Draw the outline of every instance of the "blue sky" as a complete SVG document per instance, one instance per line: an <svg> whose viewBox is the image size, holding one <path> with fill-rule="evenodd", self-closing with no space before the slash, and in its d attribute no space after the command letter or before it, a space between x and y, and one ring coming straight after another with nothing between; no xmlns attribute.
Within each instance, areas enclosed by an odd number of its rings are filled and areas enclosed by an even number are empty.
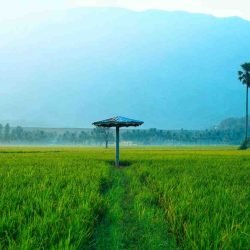
<svg viewBox="0 0 250 250"><path fill-rule="evenodd" d="M107 6L127 8L137 10L155 9L172 10L178 10L210 14L217 16L239 16L246 19L250 19L250 0L178 0L9 0L7 1L1 0L0 5L0 20L10 19L15 18L31 13L36 12L40 12L48 10L52 10L83 7L88 6Z"/></svg>

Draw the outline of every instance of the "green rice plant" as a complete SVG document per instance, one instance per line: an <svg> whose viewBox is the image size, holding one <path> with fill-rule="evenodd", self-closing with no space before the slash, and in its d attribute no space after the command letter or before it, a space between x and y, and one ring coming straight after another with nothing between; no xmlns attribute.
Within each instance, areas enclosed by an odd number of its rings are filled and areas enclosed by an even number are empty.
<svg viewBox="0 0 250 250"><path fill-rule="evenodd" d="M0 249L249 249L250 241L250 151L240 151L230 147L219 148L215 147L194 147L172 148L168 147L122 148L121 153L121 160L126 162L125 167L117 168L113 165L114 152L112 148L107 150L96 148L67 148L17 147L17 148L0 148Z"/></svg>
<svg viewBox="0 0 250 250"><path fill-rule="evenodd" d="M91 247L92 240L96 225L105 211L104 201L101 193L102 185L101 181L109 175L109 167L101 162L94 161L90 165L88 161L80 161L74 154L61 154L50 152L34 152L31 154L15 153L2 155L0 162L0 212L1 216L0 225L0 249L47 249L52 247L57 248L63 245L68 247L73 246L77 249L82 248Z"/></svg>
<svg viewBox="0 0 250 250"><path fill-rule="evenodd" d="M154 194L157 194L159 198L159 205L165 210L166 218L171 234L175 235L178 246L184 249L247 249L249 246L249 234L250 230L249 223L250 219L249 202L250 161L244 157L223 155L225 156L209 155L214 152L207 152L207 155L197 153L194 158L193 152L189 157L178 157L172 156L166 159L161 159L150 166L144 165L140 170L150 174L148 184Z"/></svg>

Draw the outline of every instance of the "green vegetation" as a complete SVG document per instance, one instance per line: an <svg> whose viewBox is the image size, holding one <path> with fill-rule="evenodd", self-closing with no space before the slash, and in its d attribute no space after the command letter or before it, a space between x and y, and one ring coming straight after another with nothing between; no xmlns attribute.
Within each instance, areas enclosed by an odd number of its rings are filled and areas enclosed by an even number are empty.
<svg viewBox="0 0 250 250"><path fill-rule="evenodd" d="M247 149L248 147L247 143L248 139L248 120L249 122L248 115L249 117L248 110L248 95L250 84L250 63L245 63L241 65L242 70L238 71L239 80L245 85L246 85L246 117L245 122L246 126L245 131L245 140L240 148L241 149Z"/></svg>
<svg viewBox="0 0 250 250"><path fill-rule="evenodd" d="M0 249L249 249L250 241L250 206L249 202L250 192L250 151L239 151L234 148L143 148L122 148L122 157L124 167L118 168L113 167L114 149L80 148L24 148L0 148Z"/></svg>
<svg viewBox="0 0 250 250"><path fill-rule="evenodd" d="M245 137L245 117L243 118L229 118L224 120L217 126L213 128L202 130L188 130L184 129L176 130L162 130L154 128L148 129L125 129L121 130L121 139L128 144L147 145L175 145L173 144L183 145L239 145ZM66 145L102 145L108 147L108 145L114 143L115 133L114 129L97 128L91 129L72 129L38 128L34 128L10 127L9 123L4 126L0 124L0 144L5 145L13 144L14 145Z"/></svg>

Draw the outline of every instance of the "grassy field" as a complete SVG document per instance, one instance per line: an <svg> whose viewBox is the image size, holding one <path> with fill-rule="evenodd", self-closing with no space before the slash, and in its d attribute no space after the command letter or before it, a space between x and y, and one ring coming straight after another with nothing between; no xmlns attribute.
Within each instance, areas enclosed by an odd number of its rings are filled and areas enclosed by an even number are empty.
<svg viewBox="0 0 250 250"><path fill-rule="evenodd" d="M123 168L117 168L113 167L114 150L97 148L0 148L0 249L250 249L250 151L239 151L233 148L130 148L122 149Z"/></svg>

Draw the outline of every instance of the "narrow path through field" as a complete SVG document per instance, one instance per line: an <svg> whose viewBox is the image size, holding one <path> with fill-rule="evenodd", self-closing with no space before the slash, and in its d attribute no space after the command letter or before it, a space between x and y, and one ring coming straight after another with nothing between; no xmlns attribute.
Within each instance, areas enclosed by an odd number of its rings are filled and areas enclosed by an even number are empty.
<svg viewBox="0 0 250 250"><path fill-rule="evenodd" d="M123 216L121 222L123 229L123 249L135 249L135 247L139 245L140 244L138 244L142 236L142 232L139 227L139 224L137 220L137 216L134 209L135 195L131 182L127 173L126 169L120 169L123 181L122 182L124 191L123 195L124 194L123 198L121 202L121 206L123 211Z"/></svg>
<svg viewBox="0 0 250 250"><path fill-rule="evenodd" d="M132 167L126 168L112 168L111 172L112 184L104 197L106 201L107 211L105 217L98 227L95 238L96 242L96 249L173 249L171 240L168 237L164 215L164 212L157 206L149 201L152 194L150 190L146 186L141 183L139 177L135 176Z"/></svg>
<svg viewBox="0 0 250 250"><path fill-rule="evenodd" d="M105 195L104 199L106 200L107 210L106 215L100 225L97 231L96 240L96 249L128 249L125 242L128 242L128 226L134 224L130 221L134 220L127 215L127 211L130 211L129 213L131 216L131 210L129 207L129 203L131 203L132 197L128 197L127 190L129 189L128 184L129 186L128 178L124 170L125 169L111 169L112 185L108 191Z"/></svg>

